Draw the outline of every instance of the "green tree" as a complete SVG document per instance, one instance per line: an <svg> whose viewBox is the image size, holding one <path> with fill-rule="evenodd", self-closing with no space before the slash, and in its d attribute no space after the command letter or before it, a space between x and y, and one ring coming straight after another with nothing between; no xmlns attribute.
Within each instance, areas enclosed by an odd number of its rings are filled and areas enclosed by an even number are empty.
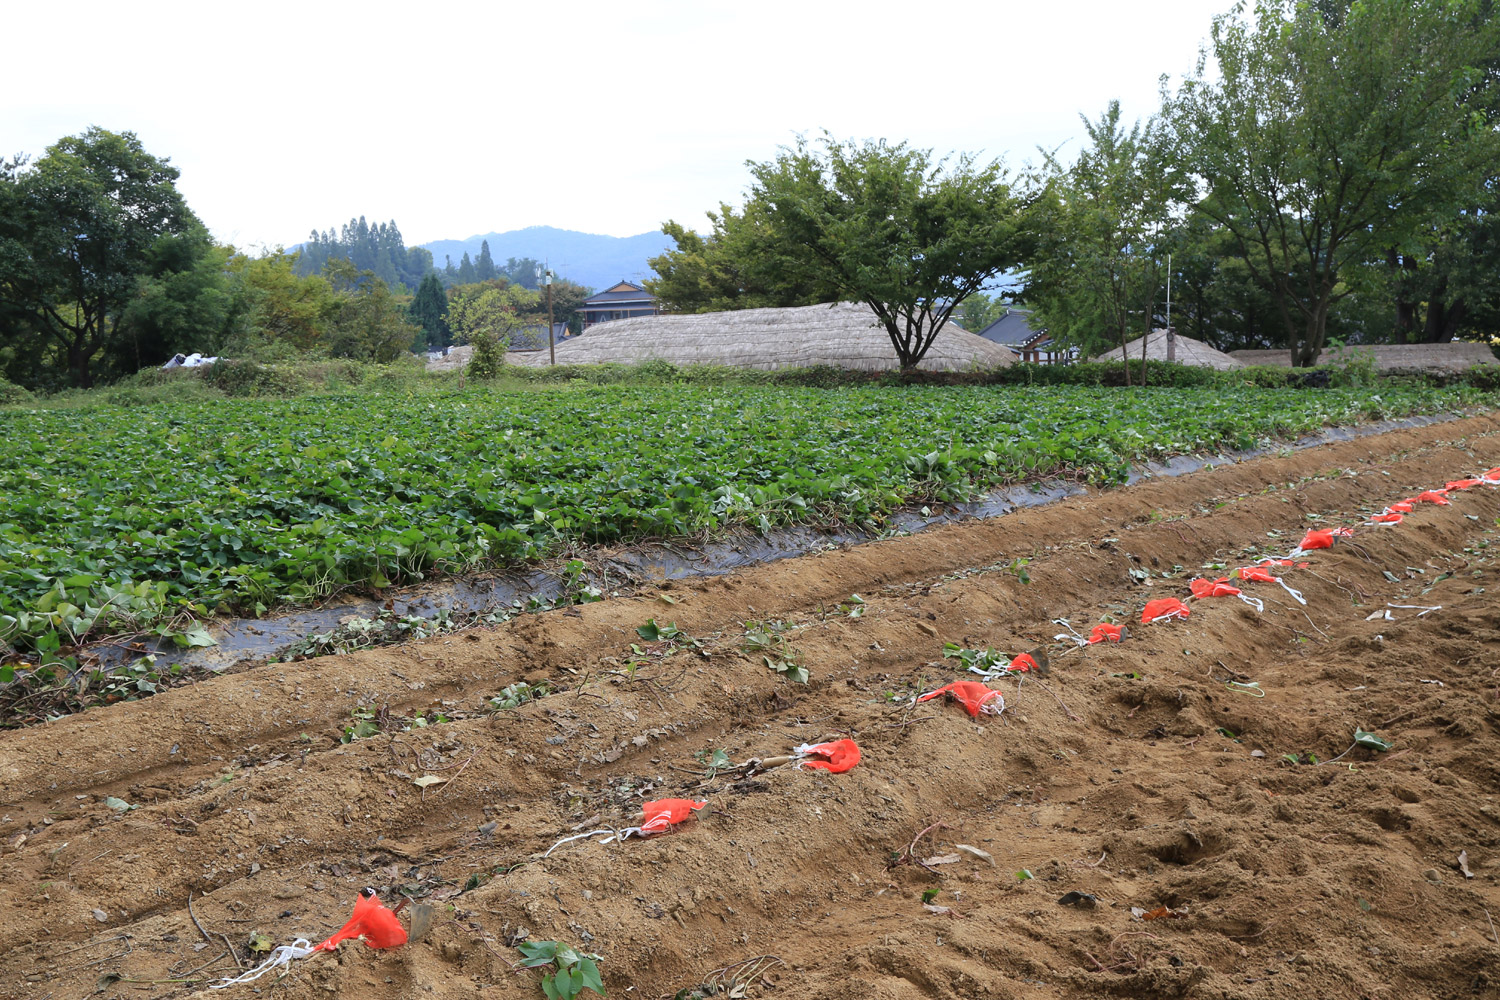
<svg viewBox="0 0 1500 1000"><path fill-rule="evenodd" d="M319 274L301 276L297 274L298 256L278 249L258 257L237 255L228 262L228 268L243 289L248 301L247 328L242 342L226 344L225 351L258 353L261 348L272 346L297 352L315 351L323 347L328 329L342 307L342 301L326 278Z"/></svg>
<svg viewBox="0 0 1500 1000"><path fill-rule="evenodd" d="M246 333L252 310L252 297L227 266L234 253L233 248L215 245L204 228L199 226L180 236L163 238L153 247L153 264L138 283L136 293L121 313L117 333L100 356L113 372L126 373L162 363L176 353L218 354Z"/></svg>
<svg viewBox="0 0 1500 1000"><path fill-rule="evenodd" d="M1214 20L1210 45L1217 72L1208 71L1206 49L1193 76L1164 107L1180 138L1183 163L1206 193L1196 207L1230 234L1235 253L1273 301L1295 365L1315 364L1326 339L1330 313L1351 291L1350 270L1385 259L1390 248L1411 246L1439 220L1452 219L1468 201L1495 158L1495 134L1476 111L1482 100L1482 63L1500 47L1494 20L1484 17L1486 0L1367 0L1306 5L1289 0L1259 0L1248 18L1244 4Z"/></svg>
<svg viewBox="0 0 1500 1000"><path fill-rule="evenodd" d="M481 248L475 264L475 274L476 280L481 282L488 281L500 276L493 260L487 240L481 242Z"/></svg>
<svg viewBox="0 0 1500 1000"><path fill-rule="evenodd" d="M1097 353L1112 341L1123 348L1133 333L1149 333L1163 286L1166 238L1178 189L1170 168L1161 120L1135 123L1128 131L1121 125L1119 101L1111 101L1097 123L1080 116L1089 140L1072 164L1065 166L1050 154L1045 154L1049 194L1038 203L1037 244L1028 275L1025 297L1035 308L1040 322L1060 341L1079 346L1087 356Z"/></svg>
<svg viewBox="0 0 1500 1000"><path fill-rule="evenodd" d="M511 333L537 315L538 297L536 293L507 282L502 278L491 282L459 286L450 292L448 322L454 336L461 343L478 345L480 338L486 336L499 337L502 347L509 347Z"/></svg>
<svg viewBox="0 0 1500 1000"><path fill-rule="evenodd" d="M457 283L465 285L474 283L478 281L476 269L467 251L463 255L457 273Z"/></svg>
<svg viewBox="0 0 1500 1000"><path fill-rule="evenodd" d="M981 292L975 292L966 299L955 313L954 318L966 331L977 334L996 321L1006 315L1007 305L1002 295L997 294L992 296Z"/></svg>
<svg viewBox="0 0 1500 1000"><path fill-rule="evenodd" d="M723 203L718 212L706 212L713 228L706 238L670 219L661 228L677 245L648 261L658 277L645 280L644 287L658 298L661 307L670 312L698 313L752 308L802 306L834 301L842 294L839 286L820 275L808 275L797 257L791 256L783 240L772 227L764 204L752 200L739 212Z"/></svg>
<svg viewBox="0 0 1500 1000"><path fill-rule="evenodd" d="M977 167L969 155L934 160L931 152L879 141L839 143L826 135L814 146L802 138L772 161L748 164L754 179L749 201L762 207L780 253L797 279L836 290L840 296L867 303L888 333L902 370L920 363L956 308L998 273L1014 267L1027 256L1028 235L1023 225L1026 205L1013 194L999 162Z"/></svg>
<svg viewBox="0 0 1500 1000"><path fill-rule="evenodd" d="M358 270L347 260L335 259L325 267L325 273L340 301L340 308L333 318L324 345L330 356L385 363L395 360L407 351L418 333L418 328L407 321L405 311L386 283L371 270Z"/></svg>
<svg viewBox="0 0 1500 1000"><path fill-rule="evenodd" d="M134 133L115 133L93 126L84 133L61 139L30 167L0 171L0 180L7 188L0 232L0 267L13 308L24 311L27 325L56 344L73 384L89 388L94 382L93 361L118 333L121 317L137 292L141 280L160 263L159 242L183 237L199 226L174 184L180 172L167 161L147 153ZM38 342L31 349L44 351Z"/></svg>
<svg viewBox="0 0 1500 1000"><path fill-rule="evenodd" d="M423 332L419 339L422 349L438 349L451 344L451 333L447 324L448 298L436 273L429 273L421 282L408 308L408 316Z"/></svg>

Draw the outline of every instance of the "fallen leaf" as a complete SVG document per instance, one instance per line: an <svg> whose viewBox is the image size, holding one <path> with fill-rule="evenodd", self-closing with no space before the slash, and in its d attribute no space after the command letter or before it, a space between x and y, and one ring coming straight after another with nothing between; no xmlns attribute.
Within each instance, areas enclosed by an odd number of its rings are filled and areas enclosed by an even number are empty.
<svg viewBox="0 0 1500 1000"><path fill-rule="evenodd" d="M954 844L956 850L968 853L988 863L993 867L996 863L992 855L988 852L974 846L963 844Z"/></svg>
<svg viewBox="0 0 1500 1000"><path fill-rule="evenodd" d="M109 808L117 812L125 812L137 808L137 807L118 797L110 796L105 798L105 805Z"/></svg>
<svg viewBox="0 0 1500 1000"><path fill-rule="evenodd" d="M250 937L248 943L248 947L250 951L258 953L267 953L271 951L274 945L272 939L267 935L262 932L256 931Z"/></svg>
<svg viewBox="0 0 1500 1000"><path fill-rule="evenodd" d="M447 779L434 775L425 775L421 777L413 780L413 784L424 789L433 785L444 783Z"/></svg>
<svg viewBox="0 0 1500 1000"><path fill-rule="evenodd" d="M1091 909L1095 907L1097 903L1096 895L1075 891L1070 891L1058 899L1058 904L1076 906L1082 908Z"/></svg>
<svg viewBox="0 0 1500 1000"><path fill-rule="evenodd" d="M1457 858L1457 866L1466 879L1471 879L1475 877L1468 867L1468 859L1466 850L1461 850Z"/></svg>
<svg viewBox="0 0 1500 1000"><path fill-rule="evenodd" d="M951 853L950 854L940 855L927 858L922 863L927 866L957 863L962 860L961 854Z"/></svg>
<svg viewBox="0 0 1500 1000"><path fill-rule="evenodd" d="M925 910L937 915L946 915L956 919L963 916L950 907L928 903L923 905Z"/></svg>
<svg viewBox="0 0 1500 1000"><path fill-rule="evenodd" d="M408 940L414 942L420 940L430 928L435 914L434 906L424 903L418 903L411 906L408 910L410 914L410 928Z"/></svg>

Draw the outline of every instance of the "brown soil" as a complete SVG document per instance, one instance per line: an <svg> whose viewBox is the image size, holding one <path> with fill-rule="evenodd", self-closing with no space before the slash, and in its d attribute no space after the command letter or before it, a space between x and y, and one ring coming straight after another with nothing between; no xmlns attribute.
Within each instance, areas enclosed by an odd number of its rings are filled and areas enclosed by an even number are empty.
<svg viewBox="0 0 1500 1000"><path fill-rule="evenodd" d="M1500 417L1490 416L1311 449L752 570L417 645L253 669L0 737L0 997L43 998L207 996L205 978L233 972L250 934L320 940L345 921L359 887L424 894L437 916L423 938L386 953L355 944L295 963L289 975L222 992L278 997L541 997L536 973L513 970L518 938L562 940L598 952L611 997L672 997L738 960L772 954L782 961L749 997L1470 997L1500 993L1500 948L1488 917L1500 914L1500 603L1495 559L1500 490L1476 488L1285 572L1310 602L1304 612L1273 584L1246 585L1268 603L1260 615L1230 597L1197 603L1190 620L1135 627L1125 644L1062 652L1057 616L1086 629L1104 613L1135 619L1148 597L1186 595L1186 580L1208 561L1238 565L1249 547L1286 552L1310 525L1348 524L1394 500L1500 462ZM943 642L1015 651L1050 642L1055 657L1046 683L1005 681L1006 713L975 723L955 704L910 705L910 695L958 677ZM723 747L736 763L842 735L858 739L864 762L842 776L791 769L705 779L695 755ZM544 862L541 852L574 829L638 822L641 799L686 794L710 800L713 810L655 839L566 844ZM813 679L791 685L741 648L746 619L793 623L784 634ZM459 721L338 743L354 709L384 707L392 717L439 708ZM706 641L627 672L636 627L654 616ZM571 690L489 717L477 709L508 682L548 677ZM916 856L961 855L930 870L890 860L932 822ZM1345 751L1357 725L1394 741L1390 753ZM1366 619L1389 604L1442 605L1438 612L1392 609L1393 621ZM1092 909L1058 904L1070 890L1097 897ZM856 592L866 600L862 618L839 609ZM1264 698L1228 687L1229 679L1260 684ZM1029 585L1005 567L1028 556ZM952 913L924 910L927 889ZM1132 907L1180 914L1139 920ZM1282 760L1308 751L1320 764Z"/></svg>

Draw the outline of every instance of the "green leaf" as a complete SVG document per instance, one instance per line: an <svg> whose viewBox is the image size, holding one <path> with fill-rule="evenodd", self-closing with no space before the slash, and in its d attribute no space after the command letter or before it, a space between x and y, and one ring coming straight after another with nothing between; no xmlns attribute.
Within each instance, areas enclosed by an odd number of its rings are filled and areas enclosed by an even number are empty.
<svg viewBox="0 0 1500 1000"><path fill-rule="evenodd" d="M636 632L641 639L648 642L658 641L661 637L661 630L654 619L649 619L646 624L637 628Z"/></svg>
<svg viewBox="0 0 1500 1000"><path fill-rule="evenodd" d="M121 813L140 808L118 797L110 796L105 798L105 805L116 812Z"/></svg>
<svg viewBox="0 0 1500 1000"><path fill-rule="evenodd" d="M941 890L937 889L929 889L922 891L921 900L924 904L930 903L939 895Z"/></svg>
<svg viewBox="0 0 1500 1000"><path fill-rule="evenodd" d="M1022 882L1033 879L1034 875L1027 869L1020 869L1016 874L1017 880Z"/></svg>
<svg viewBox="0 0 1500 1000"><path fill-rule="evenodd" d="M1354 742L1360 746L1383 752L1388 751L1392 748L1393 743L1374 734L1357 727L1354 733Z"/></svg>

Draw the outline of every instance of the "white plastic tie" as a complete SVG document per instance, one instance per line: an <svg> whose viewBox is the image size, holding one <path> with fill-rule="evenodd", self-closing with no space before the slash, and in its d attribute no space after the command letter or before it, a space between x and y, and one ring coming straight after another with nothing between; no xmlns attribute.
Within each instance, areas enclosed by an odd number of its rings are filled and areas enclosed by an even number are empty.
<svg viewBox="0 0 1500 1000"><path fill-rule="evenodd" d="M1237 596L1243 602L1252 607L1258 612L1263 612L1263 600L1241 593L1234 596Z"/></svg>
<svg viewBox="0 0 1500 1000"><path fill-rule="evenodd" d="M272 950L269 957L260 965L243 973L235 978L209 984L209 988L220 989L257 980L267 973L280 967L288 966L292 961L310 956L318 950L308 939L298 938L290 945L280 946Z"/></svg>
<svg viewBox="0 0 1500 1000"><path fill-rule="evenodd" d="M1276 577L1276 582L1294 599L1300 604L1305 606L1307 602L1303 595L1297 590L1286 584L1283 579Z"/></svg>

